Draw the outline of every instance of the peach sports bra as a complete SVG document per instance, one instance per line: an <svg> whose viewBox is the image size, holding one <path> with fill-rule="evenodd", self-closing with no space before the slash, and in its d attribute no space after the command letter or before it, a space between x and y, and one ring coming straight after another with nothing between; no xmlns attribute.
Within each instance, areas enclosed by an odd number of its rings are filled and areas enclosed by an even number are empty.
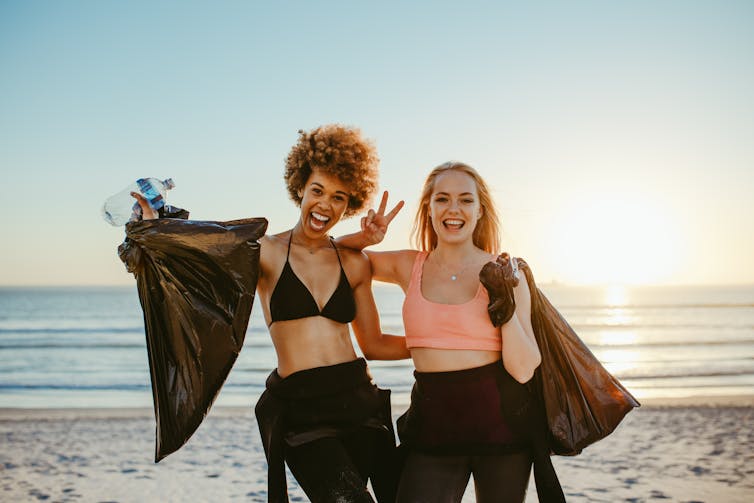
<svg viewBox="0 0 754 503"><path fill-rule="evenodd" d="M421 292L422 269L429 252L419 252L414 263L402 310L407 348L417 347L443 349L502 351L502 342L500 330L492 325L487 310L489 299L487 291L480 283L476 295L471 300L461 304L445 304L428 301Z"/></svg>

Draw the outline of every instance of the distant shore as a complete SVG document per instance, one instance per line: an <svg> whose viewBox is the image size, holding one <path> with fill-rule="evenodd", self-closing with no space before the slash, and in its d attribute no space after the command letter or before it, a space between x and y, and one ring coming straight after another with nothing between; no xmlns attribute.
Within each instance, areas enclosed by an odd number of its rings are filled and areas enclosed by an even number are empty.
<svg viewBox="0 0 754 503"><path fill-rule="evenodd" d="M71 501L83 499L89 501L266 501L266 462L251 407L214 407L197 432L181 450L154 464L154 417L151 408L0 409L0 435L4 442L0 455L0 495L4 501ZM657 498L675 501L748 502L754 490L754 395L644 400L641 408L631 412L612 435L588 448L580 456L552 458L569 502L644 501ZM300 487L290 478L289 491L292 501L307 501ZM538 501L532 482L526 502ZM405 409L405 404L393 404L395 418ZM474 502L472 487L467 490L464 502Z"/></svg>

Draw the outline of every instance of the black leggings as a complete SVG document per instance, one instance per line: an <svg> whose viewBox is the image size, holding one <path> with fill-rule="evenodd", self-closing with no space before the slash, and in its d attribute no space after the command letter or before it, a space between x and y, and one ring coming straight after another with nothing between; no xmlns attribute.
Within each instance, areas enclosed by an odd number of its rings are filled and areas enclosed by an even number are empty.
<svg viewBox="0 0 754 503"><path fill-rule="evenodd" d="M417 452L411 452L406 459L398 490L397 503L461 503L470 475L474 476L477 503L520 503L524 501L528 484L532 462L531 452L524 451L505 455L455 456L449 455L428 455Z"/></svg>
<svg viewBox="0 0 754 503"><path fill-rule="evenodd" d="M393 502L395 493L395 476L385 478L384 471L393 468L389 466L375 466L375 447L381 432L367 429L346 436L321 438L295 447L287 447L285 457L290 470L312 503L343 501L356 503L365 502L374 503L374 500L366 488L368 477L378 474L377 481L371 480L378 502ZM393 483L383 484L378 480L391 480Z"/></svg>

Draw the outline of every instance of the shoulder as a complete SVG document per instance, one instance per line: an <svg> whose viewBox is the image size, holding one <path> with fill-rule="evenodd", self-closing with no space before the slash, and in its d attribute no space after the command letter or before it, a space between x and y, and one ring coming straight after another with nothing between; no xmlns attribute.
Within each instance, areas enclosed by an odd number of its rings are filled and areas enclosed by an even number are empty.
<svg viewBox="0 0 754 503"><path fill-rule="evenodd" d="M498 257L498 255L493 254L477 248L477 254L475 255L474 262L476 268L481 274L481 272L485 265L491 262L495 263Z"/></svg>
<svg viewBox="0 0 754 503"><path fill-rule="evenodd" d="M349 277L358 275L359 276L371 276L372 272L372 265L368 253L362 250L356 250L348 248L342 248L338 247L337 250L340 256L343 266L349 274Z"/></svg>
<svg viewBox="0 0 754 503"><path fill-rule="evenodd" d="M417 257L422 256L426 257L427 252L410 249L402 249L404 250L381 251L376 251L366 250L366 254L372 259L378 259L388 261L392 261L396 263L409 263L413 264L417 258Z"/></svg>
<svg viewBox="0 0 754 503"><path fill-rule="evenodd" d="M260 247L260 258L263 269L270 267L275 268L279 265L277 262L283 261L287 251L288 237L288 231L273 235L265 235L259 239Z"/></svg>
<svg viewBox="0 0 754 503"><path fill-rule="evenodd" d="M410 275L410 274L418 258L426 258L427 252L410 249L385 251L384 252L367 250L366 253L375 268L381 271L389 270L399 275Z"/></svg>
<svg viewBox="0 0 754 503"><path fill-rule="evenodd" d="M499 256L495 254L491 253L483 252L482 259L483 257L483 263L491 262L495 262Z"/></svg>
<svg viewBox="0 0 754 503"><path fill-rule="evenodd" d="M365 284L371 277L371 267L369 259L366 254L362 251L345 248L338 248L337 250L340 256L342 266L351 285L355 287L361 284Z"/></svg>
<svg viewBox="0 0 754 503"><path fill-rule="evenodd" d="M263 251L266 249L273 252L281 249L286 251L290 234L289 230L281 233L270 235L271 234L266 234L259 239L259 242L261 246Z"/></svg>
<svg viewBox="0 0 754 503"><path fill-rule="evenodd" d="M343 263L347 263L354 266L368 266L369 262L368 257L365 252L360 250L356 250L349 248L337 247L338 254L339 254Z"/></svg>

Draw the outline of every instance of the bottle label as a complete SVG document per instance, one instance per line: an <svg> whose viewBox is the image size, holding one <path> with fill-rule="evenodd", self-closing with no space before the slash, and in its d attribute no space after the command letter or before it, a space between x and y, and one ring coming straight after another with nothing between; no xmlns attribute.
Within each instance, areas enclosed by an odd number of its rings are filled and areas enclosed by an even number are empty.
<svg viewBox="0 0 754 503"><path fill-rule="evenodd" d="M162 196L160 192L150 183L148 179L141 178L136 181L142 194L147 200L154 210L158 210L164 206L164 201Z"/></svg>

